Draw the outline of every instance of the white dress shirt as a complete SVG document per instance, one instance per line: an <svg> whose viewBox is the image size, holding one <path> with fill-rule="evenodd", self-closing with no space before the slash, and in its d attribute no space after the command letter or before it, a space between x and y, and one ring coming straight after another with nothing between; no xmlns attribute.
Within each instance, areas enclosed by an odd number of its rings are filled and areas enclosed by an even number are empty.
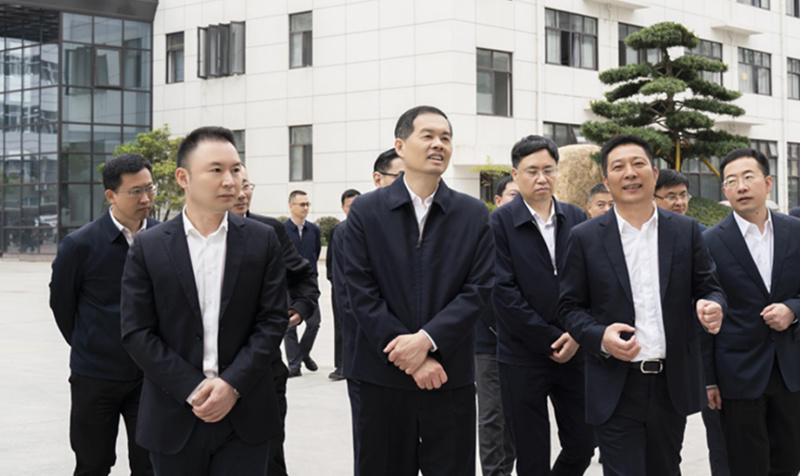
<svg viewBox="0 0 800 476"><path fill-rule="evenodd" d="M774 234L770 211L764 226L764 233L760 232L757 225L746 220L734 211L734 218L743 236L752 258L756 265L767 290L769 293L771 290L771 281L773 264L774 248Z"/></svg>
<svg viewBox="0 0 800 476"><path fill-rule="evenodd" d="M208 378L214 378L219 375L218 362L218 333L219 327L221 295L226 258L227 244L228 218L226 213L218 229L204 238L187 217L184 207L183 220L187 243L190 255L203 323L203 373Z"/></svg>
<svg viewBox="0 0 800 476"><path fill-rule="evenodd" d="M533 216L533 221L537 226L547 246L551 259L551 263L555 271L556 268L556 257L555 253L556 241L556 217L554 201L551 197L550 215L546 222L524 199L523 202Z"/></svg>
<svg viewBox="0 0 800 476"><path fill-rule="evenodd" d="M658 234L658 207L653 203L654 209L652 217L642 225L641 230L637 229L622 218L615 207L614 212L616 216L631 287L635 317L635 336L642 350L631 360L635 362L651 359L666 359L666 339L661 305L660 290Z"/></svg>
<svg viewBox="0 0 800 476"><path fill-rule="evenodd" d="M108 212L114 224L118 228L125 238L129 246L131 246L133 242L134 237L130 230L119 222L116 219L111 211L112 207L110 207ZM145 230L147 225L147 219L145 218L142 222L142 224L137 233Z"/></svg>

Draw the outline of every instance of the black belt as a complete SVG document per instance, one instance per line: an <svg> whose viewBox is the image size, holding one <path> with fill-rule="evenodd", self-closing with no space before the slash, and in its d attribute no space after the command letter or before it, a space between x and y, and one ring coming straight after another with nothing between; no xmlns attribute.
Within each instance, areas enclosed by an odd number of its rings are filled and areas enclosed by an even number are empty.
<svg viewBox="0 0 800 476"><path fill-rule="evenodd" d="M650 359L646 360L634 362L631 363L631 370L639 372L643 374L658 374L664 372L665 359Z"/></svg>

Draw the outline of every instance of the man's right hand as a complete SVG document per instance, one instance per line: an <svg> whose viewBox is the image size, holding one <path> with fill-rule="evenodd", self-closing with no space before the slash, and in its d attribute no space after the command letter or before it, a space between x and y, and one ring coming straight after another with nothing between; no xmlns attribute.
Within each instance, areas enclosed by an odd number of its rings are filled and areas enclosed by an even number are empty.
<svg viewBox="0 0 800 476"><path fill-rule="evenodd" d="M720 392L718 386L707 388L708 407L713 410L722 408L722 401Z"/></svg>
<svg viewBox="0 0 800 476"><path fill-rule="evenodd" d="M288 326L289 328L294 327L298 325L302 322L302 316L294 310L289 310L289 321Z"/></svg>
<svg viewBox="0 0 800 476"><path fill-rule="evenodd" d="M619 360L626 361L630 361L638 355L641 350L641 346L637 342L634 334L626 341L621 335L622 332L633 334L636 329L624 323L615 323L610 325L606 328L602 339L602 343L605 351Z"/></svg>
<svg viewBox="0 0 800 476"><path fill-rule="evenodd" d="M420 389L424 389L431 390L440 388L448 380L446 372L440 363L432 357L428 356L419 367L412 375L416 383Z"/></svg>

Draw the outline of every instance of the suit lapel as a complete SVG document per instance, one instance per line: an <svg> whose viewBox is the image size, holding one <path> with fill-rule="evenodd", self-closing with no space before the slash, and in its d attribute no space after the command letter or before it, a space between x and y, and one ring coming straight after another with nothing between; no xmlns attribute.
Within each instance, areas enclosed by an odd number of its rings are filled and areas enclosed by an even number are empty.
<svg viewBox="0 0 800 476"><path fill-rule="evenodd" d="M175 218L164 224L164 240L167 250L167 254L174 268L181 286L192 310L202 323L202 314L200 308L199 301L194 274L183 225L182 213Z"/></svg>
<svg viewBox="0 0 800 476"><path fill-rule="evenodd" d="M228 213L229 224L226 242L226 257L221 296L220 309L220 322L225 315L225 311L232 297L239 273L245 252L246 243L245 234L245 221L232 213Z"/></svg>
<svg viewBox="0 0 800 476"><path fill-rule="evenodd" d="M616 219L616 215L612 210L603 215L599 223L604 228L601 232L603 236L603 243L615 273L631 305L633 305L632 291L623 249Z"/></svg>
<svg viewBox="0 0 800 476"><path fill-rule="evenodd" d="M775 213L772 213L773 235L773 261L770 292L770 301L772 302L773 295L778 287L777 285L785 259L786 252L790 242L790 231L789 224L786 218Z"/></svg>
<svg viewBox="0 0 800 476"><path fill-rule="evenodd" d="M659 218L658 231L659 278L661 301L663 302L666 292L668 286L673 255L675 238L675 231L669 214L664 213L658 208Z"/></svg>
<svg viewBox="0 0 800 476"><path fill-rule="evenodd" d="M722 232L720 236L723 242L733 255L736 261L745 269L746 273L756 284L766 297L769 295L758 269L752 257L742 234L733 216L733 212L721 223ZM778 244L776 240L775 247L775 259L772 263L777 263L777 254ZM775 269L775 265L773 265L773 270Z"/></svg>

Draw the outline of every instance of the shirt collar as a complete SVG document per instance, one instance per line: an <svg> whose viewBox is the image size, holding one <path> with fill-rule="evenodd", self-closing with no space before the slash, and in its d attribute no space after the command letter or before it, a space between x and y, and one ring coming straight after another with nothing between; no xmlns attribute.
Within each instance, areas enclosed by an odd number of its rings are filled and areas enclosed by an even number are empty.
<svg viewBox="0 0 800 476"><path fill-rule="evenodd" d="M762 236L762 234L759 230L756 224L750 222L746 220L742 217L735 211L733 211L734 218L743 236L747 235L748 231L752 229L757 236ZM772 216L771 212L767 209L768 217L765 223L765 232L772 232L773 227L771 218Z"/></svg>
<svg viewBox="0 0 800 476"><path fill-rule="evenodd" d="M185 234L187 237L192 230L199 236L203 236L194 226L191 222L186 214L186 207L185 205L182 211L183 218L183 222ZM227 232L228 226L228 213L226 212L217 230L208 236L214 235L220 232L221 229L223 232Z"/></svg>
<svg viewBox="0 0 800 476"><path fill-rule="evenodd" d="M618 212L617 207L613 207L614 212L616 216L619 234L622 235L626 227L628 227L633 230L639 231L623 218ZM654 201L653 204L654 208L653 215L642 225L641 232L653 226L657 226L658 222L658 207Z"/></svg>
<svg viewBox="0 0 800 476"><path fill-rule="evenodd" d="M124 233L126 230L129 234L131 231L117 220L111 210L112 210L113 206L110 206L108 212L112 221L116 227L119 231ZM137 233L145 230L147 226L147 219L145 218L142 222L142 224Z"/></svg>
<svg viewBox="0 0 800 476"><path fill-rule="evenodd" d="M525 205L530 212L533 217L535 221L539 222L540 221L544 222L546 226L554 223L556 214L555 205L555 201L552 197L551 199L550 214L548 219L545 223L542 218L523 198L522 200Z"/></svg>
<svg viewBox="0 0 800 476"><path fill-rule="evenodd" d="M403 175L403 182L411 198L412 202L416 205L421 204L425 206L425 209L429 208L433 201L435 195L439 188L441 181L437 183L437 187L431 195L423 201L409 186L406 180L405 175Z"/></svg>

